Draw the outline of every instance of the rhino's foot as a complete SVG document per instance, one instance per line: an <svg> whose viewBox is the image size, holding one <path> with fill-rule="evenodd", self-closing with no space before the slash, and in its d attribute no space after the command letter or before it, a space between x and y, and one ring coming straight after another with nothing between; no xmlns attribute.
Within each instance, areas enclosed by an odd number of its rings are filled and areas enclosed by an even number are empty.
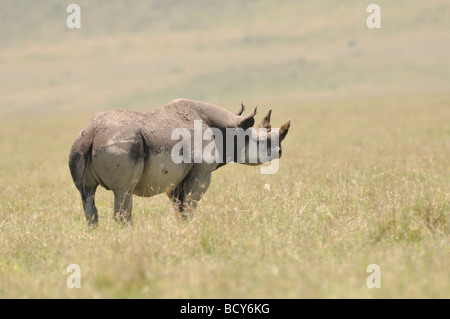
<svg viewBox="0 0 450 319"><path fill-rule="evenodd" d="M113 217L116 222L122 225L127 225L132 226L133 224L131 216L131 214L123 213L114 213Z"/></svg>
<svg viewBox="0 0 450 319"><path fill-rule="evenodd" d="M87 224L88 230L95 229L97 228L99 224L98 225L98 221L93 222L89 222L89 220Z"/></svg>
<svg viewBox="0 0 450 319"><path fill-rule="evenodd" d="M183 222L189 222L193 220L195 215L193 211L184 211L176 210L176 213L177 219Z"/></svg>

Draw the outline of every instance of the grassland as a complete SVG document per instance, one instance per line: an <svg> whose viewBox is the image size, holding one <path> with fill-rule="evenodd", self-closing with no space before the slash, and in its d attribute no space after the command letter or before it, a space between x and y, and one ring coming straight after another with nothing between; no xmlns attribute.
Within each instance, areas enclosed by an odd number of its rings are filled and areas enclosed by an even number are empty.
<svg viewBox="0 0 450 319"><path fill-rule="evenodd" d="M182 2L157 6L158 2L134 2L127 7L115 0L109 7L94 1L78 1L83 9L82 30L65 30L65 5L53 0L38 9L27 11L28 1L2 2L0 57L0 298L99 298L118 297L159 298L406 298L448 298L450 283L449 233L450 189L450 75L449 6L443 1L397 1L379 1L383 19L382 30L368 30L365 26L365 6L356 1L307 4L298 1L210 2L197 1L187 8ZM260 169L231 164L214 173L212 183L190 223L178 222L165 195L144 199L135 197L134 228L123 228L112 220L112 194L102 189L97 192L100 226L95 230L87 230L80 200L69 174L67 156L73 139L96 111L112 108L147 109L180 97L203 99L234 111L242 100L250 106L258 104L261 112L272 107L275 126L290 118L293 125L284 143L279 173L270 176L258 174ZM81 269L81 289L68 289L66 266L77 263ZM381 289L367 289L368 264L379 264L381 271Z"/></svg>

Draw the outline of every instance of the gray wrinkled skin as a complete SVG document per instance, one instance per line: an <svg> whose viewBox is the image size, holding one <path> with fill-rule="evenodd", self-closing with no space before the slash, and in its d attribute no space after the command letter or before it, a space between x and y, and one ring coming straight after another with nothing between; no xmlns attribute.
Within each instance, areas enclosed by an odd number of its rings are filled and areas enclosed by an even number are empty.
<svg viewBox="0 0 450 319"><path fill-rule="evenodd" d="M211 163L174 163L171 158L171 149L179 140L171 140L171 132L177 128L187 128L193 137L194 120L202 120L203 131L210 127L221 129L242 127L244 130L253 126L256 111L246 117L241 116L243 108L236 115L211 104L183 99L170 102L166 105L148 112L140 112L117 110L98 113L78 135L71 148L69 158L69 166L73 180L81 195L86 219L91 226L98 223L98 215L94 197L98 185L114 192L114 218L121 223L131 222L132 200L133 195L148 197L165 192L172 201L177 212L183 218L193 211L210 184L212 171L225 164ZM288 122L279 129L280 142L288 132L290 122ZM270 129L270 112L259 125Z"/></svg>

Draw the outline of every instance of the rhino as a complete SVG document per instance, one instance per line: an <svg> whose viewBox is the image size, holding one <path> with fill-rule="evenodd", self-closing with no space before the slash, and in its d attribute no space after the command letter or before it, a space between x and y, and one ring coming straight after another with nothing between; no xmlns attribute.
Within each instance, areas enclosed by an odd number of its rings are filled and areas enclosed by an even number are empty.
<svg viewBox="0 0 450 319"><path fill-rule="evenodd" d="M177 99L161 107L145 112L126 110L112 110L97 113L76 138L70 150L69 159L69 167L73 181L81 196L83 208L88 226L98 225L98 213L95 203L96 188L100 185L114 194L114 209L113 218L120 223L127 224L132 222L131 216L134 196L149 197L165 192L171 200L177 215L184 219L191 216L201 198L210 184L212 172L230 162L237 162L237 155L231 157L221 154L222 160L218 161L186 162L176 163L171 155L173 147L181 141L172 139L172 132L176 129L183 128L193 133L193 122L201 120L203 132L209 128L216 128L225 135L225 129L242 129L238 133L253 127L257 108L250 115L242 116L245 107L242 103L240 110L235 114L209 103L184 99ZM266 129L267 135L255 134L247 137L243 145L234 145L235 150L234 154L245 154L241 164L252 165L259 165L281 156L281 142L287 135L290 125L290 120L278 128L272 129L270 123L271 109L257 127ZM259 145L263 141L270 147L269 158L250 161L247 150L251 139ZM273 134L277 134L279 145L269 145Z"/></svg>

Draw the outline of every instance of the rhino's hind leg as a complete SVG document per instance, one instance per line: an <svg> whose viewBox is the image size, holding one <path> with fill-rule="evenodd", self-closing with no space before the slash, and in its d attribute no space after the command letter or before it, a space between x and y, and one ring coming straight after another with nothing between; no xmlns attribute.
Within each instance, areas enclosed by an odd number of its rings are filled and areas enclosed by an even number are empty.
<svg viewBox="0 0 450 319"><path fill-rule="evenodd" d="M143 160L139 161L141 162L130 164L130 169L121 171L121 178L120 182L116 183L116 187L113 189L114 197L114 210L113 219L122 224L132 224L132 220L133 196L134 191L142 175L144 164Z"/></svg>
<svg viewBox="0 0 450 319"><path fill-rule="evenodd" d="M129 127L112 127L98 134L94 140L92 154L92 162L96 175L101 182L101 185L114 192L114 213L113 218L121 224L131 223L132 199L135 188L142 176L144 169L145 152L146 146L138 128L131 126Z"/></svg>
<svg viewBox="0 0 450 319"><path fill-rule="evenodd" d="M114 213L113 218L121 224L132 224L132 220L133 196L134 191L142 175L144 164L142 159L139 163L129 163L129 169L121 171L121 180L116 183L116 187L113 189L114 197Z"/></svg>
<svg viewBox="0 0 450 319"><path fill-rule="evenodd" d="M98 213L97 209L95 205L95 193L97 186L93 187L89 187L82 190L81 192L83 207L85 213L86 221L87 221L89 226L96 226L98 223Z"/></svg>
<svg viewBox="0 0 450 319"><path fill-rule="evenodd" d="M98 213L97 209L95 205L95 193L97 188L99 184L95 179L92 174L90 164L88 160L84 162L76 161L77 157L73 156L76 159L71 162L71 170L74 182L81 196L83 208L85 214L86 220L89 226L95 226L98 222Z"/></svg>
<svg viewBox="0 0 450 319"><path fill-rule="evenodd" d="M113 218L121 224L131 224L132 222L131 216L132 208L133 196L132 192L126 191L114 191L114 213Z"/></svg>

